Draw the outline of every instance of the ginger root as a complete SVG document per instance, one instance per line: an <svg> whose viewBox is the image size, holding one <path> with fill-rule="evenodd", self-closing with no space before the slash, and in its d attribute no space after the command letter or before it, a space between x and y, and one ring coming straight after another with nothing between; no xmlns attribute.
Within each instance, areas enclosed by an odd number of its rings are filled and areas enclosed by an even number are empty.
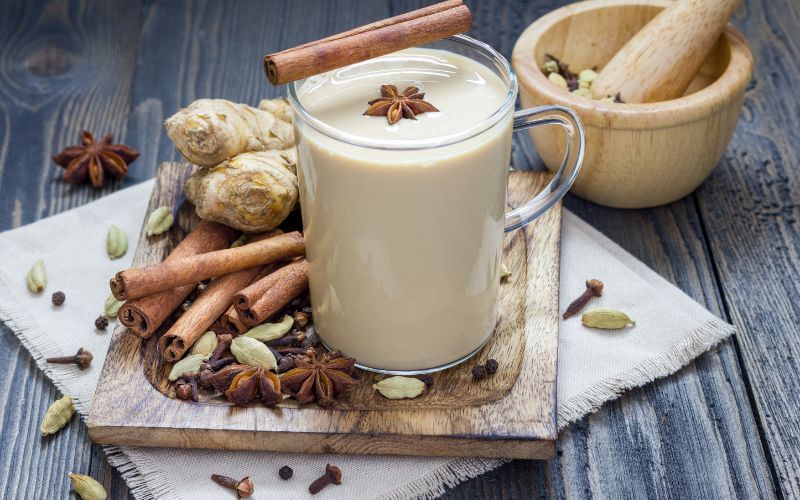
<svg viewBox="0 0 800 500"><path fill-rule="evenodd" d="M195 205L197 213L202 219L218 222L246 232L264 232L275 228L285 219L294 207L298 198L298 182L296 174L296 149L292 147L288 149L244 153L222 162L214 168L197 170L187 181L185 191L188 199Z"/></svg>
<svg viewBox="0 0 800 500"><path fill-rule="evenodd" d="M168 135L180 153L189 161L201 167L212 167L241 153L290 148L294 142L289 106L285 99L263 100L258 108L221 99L199 99L166 120L165 127Z"/></svg>

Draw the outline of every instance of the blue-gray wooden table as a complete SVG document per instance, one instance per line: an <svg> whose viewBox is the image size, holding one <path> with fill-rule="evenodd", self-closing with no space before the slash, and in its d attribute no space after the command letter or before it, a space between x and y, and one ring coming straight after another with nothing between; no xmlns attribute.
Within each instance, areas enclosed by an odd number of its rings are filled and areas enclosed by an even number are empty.
<svg viewBox="0 0 800 500"><path fill-rule="evenodd" d="M800 352L800 222L800 0L746 0L732 20L748 38L757 62L736 133L716 171L694 194L665 207L633 211L607 209L569 196L566 205L705 306L738 327L738 334L666 379L635 390L564 431L560 437L556 459L549 461L515 461L448 490L447 498L800 498L800 373L796 370ZM159 162L179 159L162 126L163 119L196 98L214 97L252 103L281 91L266 84L259 60L268 53L428 4L434 0L157 1L149 0L0 0L0 229L19 227L152 177ZM109 467L100 447L89 442L84 425L77 418L54 439L41 440L38 429L45 409L58 394L11 332L0 325L0 492L3 498L67 498L69 470L93 475L104 483L114 499L131 496L118 472ZM108 133L143 152L125 179L98 190L64 184L50 156L76 141L82 129ZM516 38L527 25L564 2L540 0L469 0L476 21L471 35L489 43L509 58ZM512 165L521 169L541 167L529 141L518 135Z"/></svg>

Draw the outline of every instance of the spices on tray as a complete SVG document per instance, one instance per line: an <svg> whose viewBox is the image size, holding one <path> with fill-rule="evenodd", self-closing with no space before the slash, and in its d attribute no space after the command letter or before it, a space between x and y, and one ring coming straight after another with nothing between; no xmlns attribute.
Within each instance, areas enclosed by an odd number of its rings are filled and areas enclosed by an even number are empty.
<svg viewBox="0 0 800 500"><path fill-rule="evenodd" d="M304 255L305 247L303 236L297 231L270 237L232 249L224 249L181 258L171 259L142 268L133 268L118 272L111 281L111 290L119 301L143 297L179 286L198 283L204 280Z"/></svg>
<svg viewBox="0 0 800 500"><path fill-rule="evenodd" d="M613 330L625 328L629 326L635 326L636 323L624 313L619 311L607 309L596 309L582 314L582 325L592 328L607 329Z"/></svg>
<svg viewBox="0 0 800 500"><path fill-rule="evenodd" d="M206 331L195 343L191 349L190 354L201 354L210 356L217 346L218 342L217 335L212 331Z"/></svg>
<svg viewBox="0 0 800 500"><path fill-rule="evenodd" d="M309 493L313 495L318 493L328 485L332 484L337 485L341 485L341 478L342 474L340 469L336 466L331 464L327 464L324 475L314 481L310 484L308 489Z"/></svg>
<svg viewBox="0 0 800 500"><path fill-rule="evenodd" d="M57 291L53 293L51 298L52 304L56 306L60 306L64 304L65 300L65 296L64 292L60 291Z"/></svg>
<svg viewBox="0 0 800 500"><path fill-rule="evenodd" d="M597 77L596 68L588 68L581 71L577 74L573 73L569 68L569 66L551 54L545 54L546 60L540 68L550 81L556 85L569 91L573 94L590 99L595 99L591 90L591 86L593 82ZM615 96L606 96L600 99L601 101L610 102L623 103L619 93Z"/></svg>
<svg viewBox="0 0 800 500"><path fill-rule="evenodd" d="M268 370L277 370L277 362L276 358L267 346L263 343L251 337L239 336L231 342L230 349L237 361L243 364Z"/></svg>
<svg viewBox="0 0 800 500"><path fill-rule="evenodd" d="M389 399L394 399L415 398L422 394L426 388L426 384L421 380L416 378L400 376L394 376L384 379L373 385L373 388L385 397Z"/></svg>
<svg viewBox="0 0 800 500"><path fill-rule="evenodd" d="M66 395L61 398L53 402L48 408L45 414L40 428L42 436L54 434L64 427L70 420L74 412L74 408L72 400L70 396Z"/></svg>
<svg viewBox="0 0 800 500"><path fill-rule="evenodd" d="M566 310L562 315L562 319L567 319L575 315L583 309L592 298L602 296L604 285L600 280L594 279L588 279L585 284L586 288L584 292L568 306Z"/></svg>
<svg viewBox="0 0 800 500"><path fill-rule="evenodd" d="M252 284L235 295L234 305L239 313L241 319L247 326L255 326L265 321L277 313L293 299L308 289L308 262L304 259L300 259L284 266Z"/></svg>
<svg viewBox="0 0 800 500"><path fill-rule="evenodd" d="M99 315L96 319L94 323L96 329L103 330L104 330L108 327L109 323L108 319L103 315Z"/></svg>
<svg viewBox="0 0 800 500"><path fill-rule="evenodd" d="M76 364L80 370L84 370L89 367L93 359L93 355L87 350L80 347L76 354L72 356L56 357L47 358L45 362L52 364Z"/></svg>
<svg viewBox="0 0 800 500"><path fill-rule="evenodd" d="M174 287L137 299L127 301L120 307L118 316L122 324L127 327L136 335L148 340L181 303L193 292L197 282ZM235 230L223 225L207 221L202 221L175 247L164 261L170 261L199 254L227 248L239 233Z"/></svg>
<svg viewBox="0 0 800 500"><path fill-rule="evenodd" d="M290 466L286 465L283 465L279 470L279 477L284 480L286 480L290 479L293 475L293 470Z"/></svg>
<svg viewBox="0 0 800 500"><path fill-rule="evenodd" d="M162 206L155 209L149 216L144 228L147 236L159 235L165 232L171 228L174 222L174 218L169 207Z"/></svg>
<svg viewBox="0 0 800 500"><path fill-rule="evenodd" d="M481 380L485 378L487 374L487 370L485 365L481 364L482 365L476 365L472 367L471 372L474 380Z"/></svg>
<svg viewBox="0 0 800 500"><path fill-rule="evenodd" d="M174 364L168 376L168 381L175 381L186 373L190 372L199 371L201 364L208 359L208 355L200 354L190 354Z"/></svg>
<svg viewBox="0 0 800 500"><path fill-rule="evenodd" d="M110 225L107 236L107 253L111 259L115 259L124 256L128 248L128 241L127 236L117 225Z"/></svg>
<svg viewBox="0 0 800 500"><path fill-rule="evenodd" d="M229 387L225 392L226 397L232 402L239 406L245 406L257 399L267 407L273 407L282 401L283 397L280 391L281 387L281 383L278 375L262 368L249 368L240 372L233 378Z"/></svg>
<svg viewBox="0 0 800 500"><path fill-rule="evenodd" d="M282 337L291 330L293 324L296 320L288 315L284 315L281 321L277 323L266 323L252 328L244 333L243 336L253 338L261 342L267 342L278 339Z"/></svg>
<svg viewBox="0 0 800 500"><path fill-rule="evenodd" d="M45 288L47 281L46 272L43 260L40 259L34 262L27 275L26 282L27 280L27 286L32 293L41 293Z"/></svg>
<svg viewBox="0 0 800 500"><path fill-rule="evenodd" d="M233 489L236 493L238 498L248 498L254 493L254 485L252 481L249 477L245 477L241 480L237 480L223 475L212 474L211 479L216 483L226 488Z"/></svg>
<svg viewBox="0 0 800 500"><path fill-rule="evenodd" d="M114 294L109 294L104 304L104 310L103 315L107 318L111 319L117 317L118 312L120 308L123 304L123 302L117 300L113 295Z"/></svg>
<svg viewBox="0 0 800 500"><path fill-rule="evenodd" d="M358 384L357 380L353 378L355 359L342 357L338 352L318 352L313 348L309 348L304 355L295 358L296 367L280 375L281 384L284 391L298 400L302 404L316 401L322 407L330 406L335 398L346 394Z"/></svg>
<svg viewBox="0 0 800 500"><path fill-rule="evenodd" d="M362 114L370 116L385 116L390 126L396 123L402 118L416 120L416 115L428 112L438 112L439 110L430 103L424 100L425 94L420 92L418 87L410 86L400 93L395 85L385 84L380 86L380 93L381 97L374 99L368 102L369 108Z"/></svg>
<svg viewBox="0 0 800 500"><path fill-rule="evenodd" d="M107 498L107 494L102 484L90 476L74 473L69 473L68 475L72 483L75 492L80 496L82 500L104 500Z"/></svg>
<svg viewBox="0 0 800 500"><path fill-rule="evenodd" d="M298 328L304 328L308 323L308 315L301 311L296 311L293 316L294 321Z"/></svg>
<svg viewBox="0 0 800 500"><path fill-rule="evenodd" d="M176 381L175 388L175 392L177 399L186 400L190 399L195 402L199 401L198 383L200 374L197 371L185 373Z"/></svg>
<svg viewBox="0 0 800 500"><path fill-rule="evenodd" d="M63 176L64 180L71 183L80 183L89 179L94 188L101 188L107 175L114 177L122 177L127 174L129 164L138 158L139 154L135 149L121 144L112 144L113 137L110 133L102 137L99 141L95 141L94 136L89 132L84 130L81 135L81 145L68 147L53 157L54 162L66 170Z"/></svg>

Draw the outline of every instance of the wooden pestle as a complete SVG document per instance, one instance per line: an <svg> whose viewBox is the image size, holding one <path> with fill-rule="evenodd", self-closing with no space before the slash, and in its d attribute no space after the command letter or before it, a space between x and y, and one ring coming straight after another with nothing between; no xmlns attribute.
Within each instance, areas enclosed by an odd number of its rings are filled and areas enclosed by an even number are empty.
<svg viewBox="0 0 800 500"><path fill-rule="evenodd" d="M593 95L598 98L619 93L624 103L641 103L663 101L682 96L724 29L730 17L738 4L738 0L677 0L666 8L629 40L599 72L591 87Z"/></svg>

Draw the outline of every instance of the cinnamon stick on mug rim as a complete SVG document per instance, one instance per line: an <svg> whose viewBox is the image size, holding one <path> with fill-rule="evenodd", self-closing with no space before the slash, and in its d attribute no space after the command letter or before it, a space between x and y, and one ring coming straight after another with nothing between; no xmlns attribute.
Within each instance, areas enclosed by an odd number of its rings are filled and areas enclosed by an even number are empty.
<svg viewBox="0 0 800 500"><path fill-rule="evenodd" d="M264 56L264 69L268 79L275 86L315 75L408 48L439 40L460 33L466 32L471 28L472 18L468 7L460 0L449 0L437 4L369 24L335 35L279 52Z"/></svg>
<svg viewBox="0 0 800 500"><path fill-rule="evenodd" d="M194 289L197 283L193 283L160 292L156 294L125 302L118 311L118 319L136 335L144 339L150 338L163 323ZM239 234L237 230L224 225L208 221L200 221L196 227L172 250L165 260L174 260L221 249L228 247Z"/></svg>
<svg viewBox="0 0 800 500"><path fill-rule="evenodd" d="M305 253L304 237L297 231L254 242L235 248L219 250L183 258L166 260L163 262L142 268L134 268L118 272L110 283L112 293L119 300L130 300L227 274L299 256Z"/></svg>
<svg viewBox="0 0 800 500"><path fill-rule="evenodd" d="M233 304L236 309L243 324L249 327L255 326L267 320L292 300L308 288L308 262L303 258L286 265L269 275L255 282L235 295L233 299Z"/></svg>

